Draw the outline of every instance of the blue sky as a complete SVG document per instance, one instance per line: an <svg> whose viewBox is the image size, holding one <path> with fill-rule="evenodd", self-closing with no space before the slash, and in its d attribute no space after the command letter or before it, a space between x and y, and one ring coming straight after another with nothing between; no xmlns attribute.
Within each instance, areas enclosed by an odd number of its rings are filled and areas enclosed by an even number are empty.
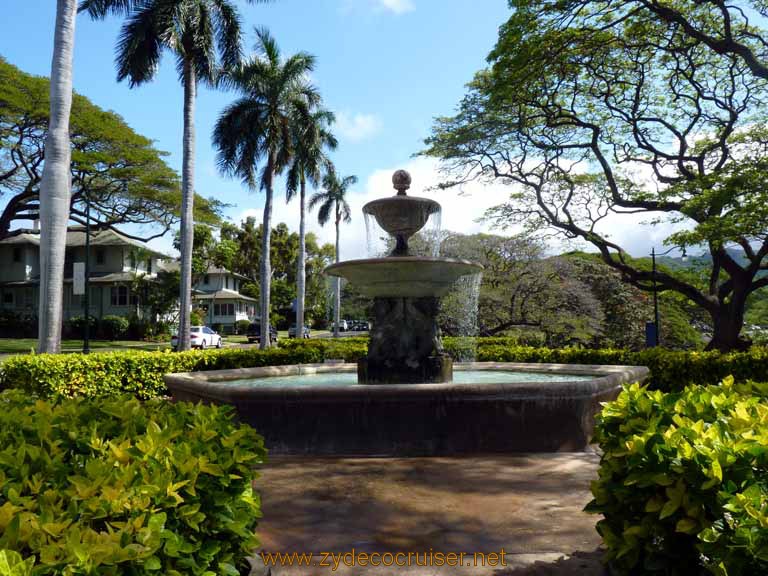
<svg viewBox="0 0 768 576"><path fill-rule="evenodd" d="M267 26L286 55L303 49L317 56L317 67L313 77L327 104L338 116L336 130L341 144L333 157L340 173L357 175L361 182L351 193L355 211L370 196L390 194L387 172L404 165L423 171L423 179L414 183L414 190L434 183L431 164L411 159L428 134L433 116L450 114L464 93L464 86L482 65L496 39L498 26L510 15L506 0L482 0L482 5L464 0L278 0L270 4L250 5L239 1L249 51L253 47L253 26ZM82 14L77 21L74 88L100 106L118 112L137 131L155 140L159 148L170 152L170 163L179 170L181 162L182 93L172 58L167 53L155 81L134 90L115 80L114 47L121 21L116 18L94 23ZM49 75L56 3L51 0L5 0L0 25L0 54L27 72ZM214 196L234 205L226 214L236 222L246 214L259 215L264 195L246 191L239 183L217 175L210 134L217 116L233 95L201 88L197 111L196 190L203 195ZM363 256L360 239L365 230L361 215L345 231L343 250L349 256ZM468 231L478 228L473 221L482 211L465 212L474 202L457 200L462 217L449 222ZM282 183L277 192L276 220L291 220L298 207L284 207ZM331 230L319 231L324 237L330 239Z"/></svg>

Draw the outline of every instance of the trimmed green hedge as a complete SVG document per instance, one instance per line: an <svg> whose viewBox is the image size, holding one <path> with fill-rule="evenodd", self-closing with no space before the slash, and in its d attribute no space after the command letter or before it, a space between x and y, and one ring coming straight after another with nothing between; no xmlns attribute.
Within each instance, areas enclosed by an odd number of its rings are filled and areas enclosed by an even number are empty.
<svg viewBox="0 0 768 576"><path fill-rule="evenodd" d="M150 398L167 393L162 375L175 372L202 371L236 368L322 362L322 356L314 349L271 349L241 348L232 349L193 351L179 353L134 351L82 354L46 355L22 355L9 358L0 365L0 389L17 388L45 397L57 395L99 397L126 393L143 399Z"/></svg>
<svg viewBox="0 0 768 576"><path fill-rule="evenodd" d="M348 362L355 362L367 353L368 338L345 338L341 339L292 339L280 341L280 347L267 350L252 348L194 351L180 353L127 351L106 353L54 355L26 355L11 357L0 364L0 389L18 388L47 397L58 394L69 396L104 396L127 393L143 399L167 393L162 377L166 373L308 363L320 363L328 359L341 359ZM731 374L739 381L768 381L768 348L754 348L749 352L725 354L714 352L681 352L653 349L637 352L567 348L552 349L510 345L511 338L444 338L445 350L459 361L555 363L643 365L650 368L649 386L667 391L680 390L690 384L714 384Z"/></svg>
<svg viewBox="0 0 768 576"><path fill-rule="evenodd" d="M493 362L632 365L647 366L650 370L648 383L651 388L669 391L680 390L691 384L715 384L731 374L739 381L768 381L768 347L753 347L750 351L729 353L672 351L656 348L636 352L612 349L588 349L574 348L554 349L513 345L513 339L499 338L444 338L444 348L455 360L464 361L473 359L479 362ZM367 353L367 338L350 338L338 340L291 340L280 344L281 348L294 351L303 350L314 350L324 358L337 358L352 362L356 361Z"/></svg>
<svg viewBox="0 0 768 576"><path fill-rule="evenodd" d="M705 570L719 576L755 576L768 574L768 400L768 384L734 384L733 378L727 378L718 386L692 386L679 393L652 392L636 384L625 388L616 401L607 404L598 418L595 437L602 451L599 479L591 486L594 498L586 510L604 515L597 526L607 550L607 558L617 574L695 575Z"/></svg>
<svg viewBox="0 0 768 576"><path fill-rule="evenodd" d="M46 576L66 574L238 576L248 571L245 559L257 544L254 532L260 514L258 496L253 494L254 465L264 462L266 453L262 438L250 427L233 422L231 407L170 403L158 399L141 402L135 398L38 400L18 390L0 393L0 574Z"/></svg>

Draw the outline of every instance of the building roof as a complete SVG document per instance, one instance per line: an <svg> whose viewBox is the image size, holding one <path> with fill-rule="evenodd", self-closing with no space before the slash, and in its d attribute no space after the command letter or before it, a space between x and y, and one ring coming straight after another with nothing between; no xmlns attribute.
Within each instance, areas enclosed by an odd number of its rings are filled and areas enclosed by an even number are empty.
<svg viewBox="0 0 768 576"><path fill-rule="evenodd" d="M242 300L252 302L257 302L257 300L234 291L226 289L222 289L214 292L198 292L193 295L193 299L199 300L230 299Z"/></svg>
<svg viewBox="0 0 768 576"><path fill-rule="evenodd" d="M126 236L110 229L91 231L90 236L90 243L92 247L105 246L131 246L148 252L160 258L169 259L168 255L153 249L143 242ZM32 230L22 229L11 233L8 237L0 240L0 244L12 245L29 244L40 246L40 232ZM85 246L85 229L81 227L72 227L67 230L66 247L78 247Z"/></svg>
<svg viewBox="0 0 768 576"><path fill-rule="evenodd" d="M245 280L250 280L247 276L231 271L227 269L213 266L209 266L205 273L206 274L225 274ZM166 261L159 264L159 267L167 271L177 271L180 267L179 261L175 260L171 261Z"/></svg>
<svg viewBox="0 0 768 576"><path fill-rule="evenodd" d="M89 278L89 283L130 283L137 279L137 275L133 272L118 272L102 274L92 272ZM21 280L5 282L0 282L1 286L34 286L40 283L39 275L26 280ZM65 277L63 283L73 283L73 277ZM146 278L151 281L156 280L151 275Z"/></svg>

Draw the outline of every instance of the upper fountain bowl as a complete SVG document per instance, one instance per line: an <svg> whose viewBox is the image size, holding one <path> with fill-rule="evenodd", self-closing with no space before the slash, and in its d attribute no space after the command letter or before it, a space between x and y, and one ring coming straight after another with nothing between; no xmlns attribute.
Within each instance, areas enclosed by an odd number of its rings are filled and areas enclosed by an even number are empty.
<svg viewBox="0 0 768 576"><path fill-rule="evenodd" d="M407 257L390 257L385 258L367 259L345 261L334 264L325 269L325 273L333 276L345 278L364 295L369 297L402 298L441 297L448 293L455 282L463 276L480 273L483 269L482 265L464 260L445 258Z"/></svg>
<svg viewBox="0 0 768 576"><path fill-rule="evenodd" d="M440 212L440 204L430 199L401 195L379 199L367 203L363 208L364 213L374 216L379 226L393 237L400 236L407 240L424 227L430 215Z"/></svg>

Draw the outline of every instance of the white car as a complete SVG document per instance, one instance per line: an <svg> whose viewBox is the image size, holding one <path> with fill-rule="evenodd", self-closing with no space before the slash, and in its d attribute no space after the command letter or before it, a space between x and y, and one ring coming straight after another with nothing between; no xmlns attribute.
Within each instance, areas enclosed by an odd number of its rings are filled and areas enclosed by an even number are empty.
<svg viewBox="0 0 768 576"><path fill-rule="evenodd" d="M223 348L223 339L218 333L206 326L191 326L190 333L191 347L196 348L205 349L210 347ZM171 346L176 349L178 345L178 335L172 335Z"/></svg>

